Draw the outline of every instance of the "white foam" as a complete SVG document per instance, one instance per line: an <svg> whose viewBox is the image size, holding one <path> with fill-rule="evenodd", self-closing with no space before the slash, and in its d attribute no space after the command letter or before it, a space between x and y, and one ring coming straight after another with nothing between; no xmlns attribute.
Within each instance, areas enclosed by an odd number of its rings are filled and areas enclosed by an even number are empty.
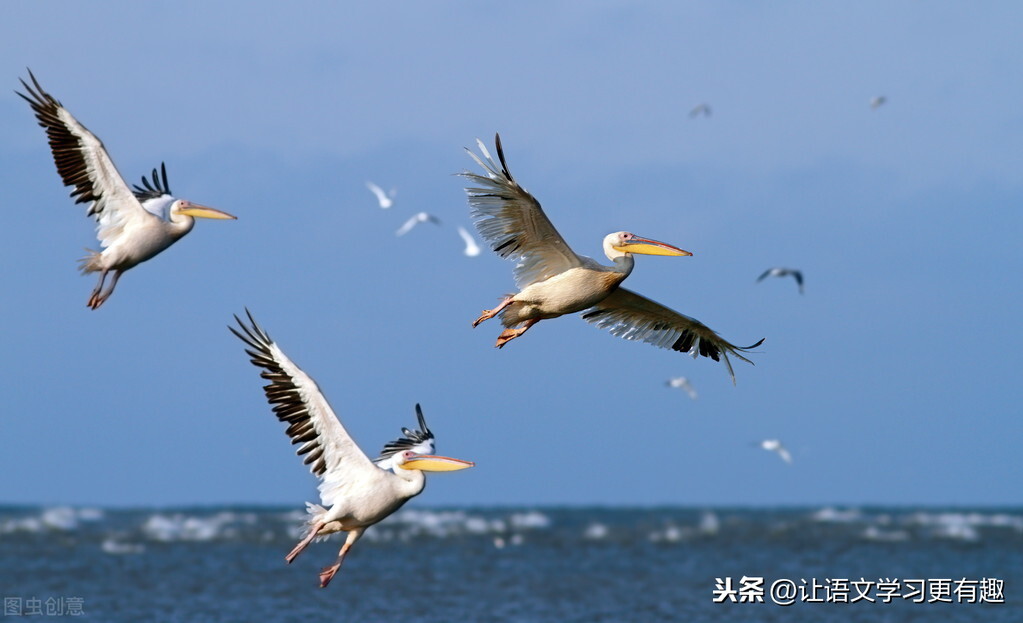
<svg viewBox="0 0 1023 623"><path fill-rule="evenodd" d="M843 523L849 523L857 521L862 518L861 512L857 509L838 510L832 507L825 507L811 514L812 521Z"/></svg>
<svg viewBox="0 0 1023 623"><path fill-rule="evenodd" d="M144 545L137 543L129 543L118 541L113 537L109 537L101 543L101 549L106 553L113 555L119 555L138 554L144 552Z"/></svg>
<svg viewBox="0 0 1023 623"><path fill-rule="evenodd" d="M605 525L599 522L595 522L588 525L584 530L582 535L585 540L605 540L610 534L610 529Z"/></svg>

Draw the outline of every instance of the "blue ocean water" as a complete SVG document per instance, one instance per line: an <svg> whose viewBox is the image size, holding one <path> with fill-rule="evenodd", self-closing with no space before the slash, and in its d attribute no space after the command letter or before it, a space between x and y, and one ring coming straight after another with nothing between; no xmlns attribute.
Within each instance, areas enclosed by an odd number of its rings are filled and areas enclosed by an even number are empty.
<svg viewBox="0 0 1023 623"><path fill-rule="evenodd" d="M1023 621L1023 509L802 508L798 509L577 508L497 509L405 509L365 533L329 587L318 588L318 569L332 562L342 541L339 537L313 544L290 567L282 560L302 532L303 513L283 508L197 508L124 510L0 507L0 587L5 617L76 618L99 621L414 621L561 622L628 621Z"/></svg>

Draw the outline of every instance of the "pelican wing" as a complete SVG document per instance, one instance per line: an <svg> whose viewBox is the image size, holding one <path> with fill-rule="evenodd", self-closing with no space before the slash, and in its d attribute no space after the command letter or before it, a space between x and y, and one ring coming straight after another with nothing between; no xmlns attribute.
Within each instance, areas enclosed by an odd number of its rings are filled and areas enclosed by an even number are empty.
<svg viewBox="0 0 1023 623"><path fill-rule="evenodd" d="M419 426L421 430L413 430L403 427L402 431L405 437L386 443L378 458L374 459L374 464L383 469L392 469L392 456L406 450L410 450L419 454L433 454L435 447L434 435L428 428L420 405L415 406Z"/></svg>
<svg viewBox="0 0 1023 623"><path fill-rule="evenodd" d="M571 268L582 265L583 261L567 244L550 221L535 198L517 183L508 171L499 135L495 139L500 166L495 163L481 140L477 142L484 159L467 149L468 154L487 172L486 177L466 171L460 174L478 185L466 189L476 227L481 236L500 257L516 259L515 279L520 288L535 282L542 281Z"/></svg>
<svg viewBox="0 0 1023 623"><path fill-rule="evenodd" d="M748 347L738 347L724 340L708 327L697 320L672 310L626 289L619 288L595 306L583 312L583 318L601 328L609 330L614 335L630 340L641 340L659 347L690 354L693 358L704 356L717 361L723 360L734 384L735 376L729 357L729 353L748 363L753 363L741 354L760 345L763 339Z"/></svg>
<svg viewBox="0 0 1023 623"><path fill-rule="evenodd" d="M261 376L271 382L264 387L267 398L279 420L290 424L286 432L294 444L302 444L297 451L298 455L307 455L303 462L310 465L311 472L322 480L319 490L323 504L331 505L342 495L349 484L378 476L379 470L362 451L344 428L313 379L293 363L247 312L250 326L235 316L241 332L232 327L228 328L247 345L246 351L254 365L263 369Z"/></svg>
<svg viewBox="0 0 1023 623"><path fill-rule="evenodd" d="M117 170L101 141L76 119L53 97L43 89L30 71L32 85L20 80L29 95L17 93L32 106L40 126L45 129L58 172L66 186L74 187L71 196L79 203L91 203L86 214L98 220L97 235L102 247L107 247L120 235L126 225L134 220L145 219L149 216Z"/></svg>

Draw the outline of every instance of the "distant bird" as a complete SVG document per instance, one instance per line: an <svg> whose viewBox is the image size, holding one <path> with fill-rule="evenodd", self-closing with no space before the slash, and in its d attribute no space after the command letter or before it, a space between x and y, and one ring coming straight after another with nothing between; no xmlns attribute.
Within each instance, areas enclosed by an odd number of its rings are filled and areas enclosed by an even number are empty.
<svg viewBox="0 0 1023 623"><path fill-rule="evenodd" d="M694 118L699 116L710 117L712 113L711 107L705 103L701 103L696 106L690 110L689 115L690 118Z"/></svg>
<svg viewBox="0 0 1023 623"><path fill-rule="evenodd" d="M875 96L870 101L870 105L871 109L876 109L885 104L887 100L885 96Z"/></svg>
<svg viewBox="0 0 1023 623"><path fill-rule="evenodd" d="M396 194L396 190L392 188L388 194L383 189L371 181L367 181L366 186L376 197L380 208L385 209L391 208L393 205L393 199Z"/></svg>
<svg viewBox="0 0 1023 623"><path fill-rule="evenodd" d="M792 276L795 280L802 295L803 291L803 276L801 271L795 269L780 267L772 267L767 270L758 277L757 281L758 283L768 277L781 277Z"/></svg>
<svg viewBox="0 0 1023 623"><path fill-rule="evenodd" d="M681 389L686 392L689 397L694 400L697 399L698 395L695 389L685 376L670 378L666 383L669 387Z"/></svg>
<svg viewBox="0 0 1023 623"><path fill-rule="evenodd" d="M407 233L420 223L430 222L440 226L441 222L437 217L425 212L419 212L407 220L396 232L396 236L401 236Z"/></svg>
<svg viewBox="0 0 1023 623"><path fill-rule="evenodd" d="M783 446L779 440L775 439L767 439L760 442L758 445L765 450L777 453L780 458L788 464L792 464L792 458L787 449Z"/></svg>
<svg viewBox="0 0 1023 623"><path fill-rule="evenodd" d="M603 241L604 253L615 265L608 267L573 252L549 220L537 200L517 183L509 173L499 135L495 139L501 167L497 166L482 142L476 141L486 162L469 150L465 150L487 172L485 176L467 172L460 174L478 186L466 188L477 231L499 256L517 261L514 275L521 292L505 297L496 308L483 311L473 326L500 314L504 329L495 346L500 348L541 320L581 311L584 319L624 339L637 340L689 354L695 358L702 355L718 361L723 359L734 384L735 377L728 354L750 363L742 354L759 345L763 339L749 347L738 347L726 341L700 322L618 286L634 268L634 254L685 256L692 254L671 245L622 231L609 234Z"/></svg>
<svg viewBox="0 0 1023 623"><path fill-rule="evenodd" d="M154 167L151 180L142 177L142 186L136 185L131 190L118 172L101 141L73 117L70 112L40 86L30 70L29 75L34 87L20 80L29 95L15 92L30 104L41 127L45 128L58 172L66 186L75 187L70 196L76 198L76 203L90 203L86 214L97 219L97 236L104 250L100 252L89 250L90 255L80 260L82 273L100 272L100 278L87 303L88 308L97 309L110 297L121 275L129 269L159 254L190 231L194 224L194 217L217 219L236 219L230 214L171 196L165 166L161 164L160 173ZM103 291L104 282L109 272L114 274L109 288Z"/></svg>
<svg viewBox="0 0 1023 623"><path fill-rule="evenodd" d="M461 226L457 227L458 232L465 244L464 255L471 257L479 256L481 249L472 236L466 229Z"/></svg>
<svg viewBox="0 0 1023 623"><path fill-rule="evenodd" d="M319 491L322 505L307 503L309 531L285 558L289 564L316 538L342 531L349 533L335 563L320 572L320 586L325 587L337 572L347 553L367 528L395 512L407 501L422 492L425 486L425 471L453 471L472 467L474 462L434 455L434 436L427 426L420 405L415 405L420 430L402 429L404 437L386 444L379 457L373 462L359 448L338 419L313 379L293 363L247 312L249 324L234 316L241 331L228 327L247 347L246 351L254 365L263 369L261 376L271 382L263 388L279 420L290 424L286 432L294 444L303 444L296 453L309 455L303 461L320 480Z"/></svg>

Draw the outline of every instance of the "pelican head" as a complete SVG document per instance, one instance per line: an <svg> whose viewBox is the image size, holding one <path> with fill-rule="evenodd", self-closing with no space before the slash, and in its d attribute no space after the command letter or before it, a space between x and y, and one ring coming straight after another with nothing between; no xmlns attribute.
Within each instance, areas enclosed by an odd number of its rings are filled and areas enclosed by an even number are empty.
<svg viewBox="0 0 1023 623"><path fill-rule="evenodd" d="M435 472L456 471L475 466L473 462L448 457L417 453L408 449L397 456L393 466L403 469Z"/></svg>
<svg viewBox="0 0 1023 623"><path fill-rule="evenodd" d="M177 214L200 218L219 219L236 219L238 218L225 212L212 208L181 199L177 199L171 206L170 211L172 215Z"/></svg>
<svg viewBox="0 0 1023 623"><path fill-rule="evenodd" d="M640 254L670 256L691 256L692 253L662 242L638 236L626 231L621 231L607 235L604 240L604 247L605 253L609 259L630 254Z"/></svg>

